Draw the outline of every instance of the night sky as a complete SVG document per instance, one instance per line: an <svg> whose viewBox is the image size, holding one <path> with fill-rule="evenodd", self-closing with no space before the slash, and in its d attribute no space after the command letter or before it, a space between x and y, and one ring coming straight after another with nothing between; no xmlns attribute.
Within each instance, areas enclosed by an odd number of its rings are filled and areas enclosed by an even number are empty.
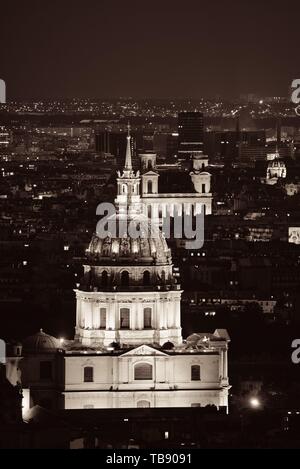
<svg viewBox="0 0 300 469"><path fill-rule="evenodd" d="M21 1L9 0L0 4L0 78L6 80L8 99L20 99L66 97L177 97L212 97L218 95L228 98L237 96L243 92L254 92L264 95L286 95L292 78L300 78L300 1L228 0L224 1L164 0L121 0L31 0Z"/></svg>

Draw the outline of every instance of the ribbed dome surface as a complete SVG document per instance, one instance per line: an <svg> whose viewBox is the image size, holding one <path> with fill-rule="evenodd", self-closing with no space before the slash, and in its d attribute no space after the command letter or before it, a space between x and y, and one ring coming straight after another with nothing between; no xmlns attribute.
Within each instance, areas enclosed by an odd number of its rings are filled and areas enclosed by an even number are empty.
<svg viewBox="0 0 300 469"><path fill-rule="evenodd" d="M39 332L25 339L23 343L23 347L25 352L34 353L52 353L56 351L56 350L60 348L60 344L58 340L53 336L47 334L41 329Z"/></svg>
<svg viewBox="0 0 300 469"><path fill-rule="evenodd" d="M121 225L125 235L119 237L108 234L106 237L99 237L96 232L92 238L87 252L88 260L105 264L112 262L119 264L133 264L139 263L152 265L153 263L160 264L171 264L171 255L164 236L158 228L150 224L150 221L145 217L139 217L131 219L123 219L117 214L112 221L116 221L117 231ZM130 233L130 227L135 229L137 233L133 238ZM118 224L122 221L122 225Z"/></svg>

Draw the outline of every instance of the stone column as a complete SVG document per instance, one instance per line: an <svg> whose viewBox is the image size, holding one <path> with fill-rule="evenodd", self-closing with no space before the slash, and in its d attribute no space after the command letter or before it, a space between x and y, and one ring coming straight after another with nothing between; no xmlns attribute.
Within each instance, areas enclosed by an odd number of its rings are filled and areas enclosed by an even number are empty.
<svg viewBox="0 0 300 469"><path fill-rule="evenodd" d="M132 304L131 302L131 307L129 308L130 312L130 322L129 320L130 329L133 330L137 329L137 325L136 310L136 304L134 301Z"/></svg>
<svg viewBox="0 0 300 469"><path fill-rule="evenodd" d="M175 310L174 317L175 315L174 327L179 328L181 327L181 320L180 303L180 299L178 299L176 298L174 302L173 302Z"/></svg>
<svg viewBox="0 0 300 469"><path fill-rule="evenodd" d="M95 329L99 329L100 327L100 313L101 303L99 303L93 302L92 305L93 323L93 328Z"/></svg>
<svg viewBox="0 0 300 469"><path fill-rule="evenodd" d="M168 310L168 302L169 301L165 300L163 302L163 324L164 328L168 328L168 314L167 316Z"/></svg>
<svg viewBox="0 0 300 469"><path fill-rule="evenodd" d="M171 203L170 206L170 213L171 217L174 217L174 203Z"/></svg>
<svg viewBox="0 0 300 469"><path fill-rule="evenodd" d="M219 374L222 379L224 376L224 351L222 350L220 350L219 359L220 360L219 365Z"/></svg>
<svg viewBox="0 0 300 469"><path fill-rule="evenodd" d="M143 303L141 307L138 301L136 304L137 326L137 327L140 331L141 330L144 328L144 321L143 312L145 305Z"/></svg>
<svg viewBox="0 0 300 469"><path fill-rule="evenodd" d="M92 302L89 300L83 300L82 309L84 326L82 327L88 328L92 328Z"/></svg>
<svg viewBox="0 0 300 469"><path fill-rule="evenodd" d="M157 329L159 328L157 312L157 299L155 299L153 307L153 322L152 327L153 329Z"/></svg>
<svg viewBox="0 0 300 469"><path fill-rule="evenodd" d="M226 379L227 379L228 375L228 362L227 351L227 347L226 347L223 352L224 353L223 368L223 378Z"/></svg>
<svg viewBox="0 0 300 469"><path fill-rule="evenodd" d="M112 321L112 329L118 329L120 328L119 313L119 305L117 302L116 298L115 297L114 301L110 302L110 306Z"/></svg>
<svg viewBox="0 0 300 469"><path fill-rule="evenodd" d="M157 326L158 329L162 329L163 327L163 307L164 307L162 299L160 298L157 303L157 316L158 322Z"/></svg>
<svg viewBox="0 0 300 469"><path fill-rule="evenodd" d="M166 301L165 306L165 310L167 318L167 325L168 329L169 329L173 327L174 317L174 313L172 308L171 305L170 301Z"/></svg>
<svg viewBox="0 0 300 469"><path fill-rule="evenodd" d="M81 325L81 300L77 295L76 304L76 327L80 327Z"/></svg>

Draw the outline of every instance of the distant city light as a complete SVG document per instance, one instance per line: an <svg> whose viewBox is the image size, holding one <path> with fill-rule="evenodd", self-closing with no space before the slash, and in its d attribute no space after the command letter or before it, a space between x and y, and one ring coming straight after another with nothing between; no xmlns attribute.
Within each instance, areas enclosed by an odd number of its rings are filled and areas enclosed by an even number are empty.
<svg viewBox="0 0 300 469"><path fill-rule="evenodd" d="M255 397L251 398L249 402L252 408L256 408L260 407L261 404L258 398L253 398Z"/></svg>

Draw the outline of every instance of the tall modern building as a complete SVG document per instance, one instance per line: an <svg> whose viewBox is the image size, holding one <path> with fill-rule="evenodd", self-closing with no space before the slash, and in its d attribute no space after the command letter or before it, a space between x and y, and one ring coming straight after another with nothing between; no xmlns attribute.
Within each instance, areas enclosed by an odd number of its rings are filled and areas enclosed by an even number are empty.
<svg viewBox="0 0 300 469"><path fill-rule="evenodd" d="M95 148L96 152L103 153L110 153L114 155L117 159L121 157L124 153L126 148L126 136L124 133L120 133L104 131L95 131Z"/></svg>
<svg viewBox="0 0 300 469"><path fill-rule="evenodd" d="M200 112L182 112L178 114L178 156L189 157L193 153L203 152L203 139L204 129L203 114Z"/></svg>
<svg viewBox="0 0 300 469"><path fill-rule="evenodd" d="M117 132L101 131L95 130L95 149L97 153L103 153L112 154L116 159L118 163L119 167L121 159L125 153L127 143L126 138L126 134L122 132ZM136 153L137 141L136 135L130 141L131 146L132 158L134 166L137 166L138 161L135 157Z"/></svg>
<svg viewBox="0 0 300 469"><path fill-rule="evenodd" d="M39 404L54 408L68 409L158 407L197 407L211 405L228 407L228 389L227 353L229 338L226 330L219 329L212 333L196 333L183 340L181 325L181 289L174 275L171 254L164 237L158 227L152 225L144 213L140 193L140 173L133 171L130 138L128 134L125 165L117 179L116 214L110 218L111 230L105 237L94 234L88 247L82 280L75 292L77 304L75 335L74 340L62 343L41 331L25 340L23 344L23 351L16 349L16 356L9 360L10 376L16 376L17 371L13 372L12 366L22 371L21 378L23 389L30 390L30 405ZM129 227L135 227L139 234L135 236L128 236ZM114 226L118 227L118 232L113 232Z"/></svg>
<svg viewBox="0 0 300 469"><path fill-rule="evenodd" d="M236 129L233 131L213 131L205 132L204 139L204 144L205 152L211 157L219 159L223 162L233 162L236 160L242 163L250 163L260 159L266 159L266 138L265 131L250 131L240 130L239 119L236 119Z"/></svg>

